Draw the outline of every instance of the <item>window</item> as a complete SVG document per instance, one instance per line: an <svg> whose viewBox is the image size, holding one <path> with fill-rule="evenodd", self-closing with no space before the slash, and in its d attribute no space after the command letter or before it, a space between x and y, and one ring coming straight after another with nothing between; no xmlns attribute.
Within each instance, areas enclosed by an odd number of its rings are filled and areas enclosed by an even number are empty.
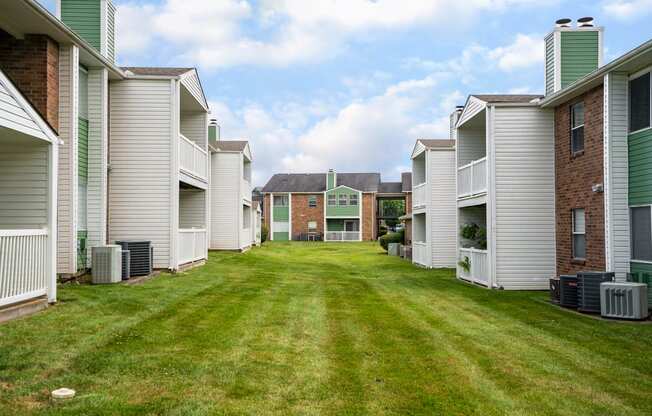
<svg viewBox="0 0 652 416"><path fill-rule="evenodd" d="M629 131L632 132L647 128L651 126L650 101L650 74L649 72L644 75L634 79L629 82L629 102L630 110Z"/></svg>
<svg viewBox="0 0 652 416"><path fill-rule="evenodd" d="M289 206L289 199L287 195L278 195L274 196L274 206L277 207L285 207Z"/></svg>
<svg viewBox="0 0 652 416"><path fill-rule="evenodd" d="M337 196L334 194L329 194L328 197L328 206L336 206L337 204Z"/></svg>
<svg viewBox="0 0 652 416"><path fill-rule="evenodd" d="M317 207L317 196L311 195L310 197L309 195L308 205L310 208L314 208Z"/></svg>
<svg viewBox="0 0 652 416"><path fill-rule="evenodd" d="M349 197L349 205L353 206L357 206L358 204L358 195L356 194L350 194Z"/></svg>
<svg viewBox="0 0 652 416"><path fill-rule="evenodd" d="M317 222L315 221L309 221L308 224L308 228L309 232L315 232L317 229Z"/></svg>
<svg viewBox="0 0 652 416"><path fill-rule="evenodd" d="M348 202L348 198L346 194L340 194L339 197L339 206L346 206Z"/></svg>
<svg viewBox="0 0 652 416"><path fill-rule="evenodd" d="M573 209L572 212L572 253L574 259L586 259L586 246L585 223L585 209Z"/></svg>
<svg viewBox="0 0 652 416"><path fill-rule="evenodd" d="M631 208L631 235L632 259L635 260L652 261L652 224L651 209L649 205L644 207L639 207Z"/></svg>
<svg viewBox="0 0 652 416"><path fill-rule="evenodd" d="M571 106L571 150L573 154L575 154L584 150L584 103L580 102Z"/></svg>

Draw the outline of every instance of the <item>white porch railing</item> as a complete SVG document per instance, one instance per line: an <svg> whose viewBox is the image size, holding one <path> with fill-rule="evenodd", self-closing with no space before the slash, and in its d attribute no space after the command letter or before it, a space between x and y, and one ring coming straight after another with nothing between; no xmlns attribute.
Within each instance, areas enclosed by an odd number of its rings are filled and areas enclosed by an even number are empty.
<svg viewBox="0 0 652 416"><path fill-rule="evenodd" d="M426 242L420 242L412 241L412 259L413 263L419 264L423 266L430 266L429 257L429 253L428 246Z"/></svg>
<svg viewBox="0 0 652 416"><path fill-rule="evenodd" d="M196 177L199 179L206 181L207 177L208 156L206 151L193 142L182 135L180 135L179 146L180 168L182 170L188 174Z"/></svg>
<svg viewBox="0 0 652 416"><path fill-rule="evenodd" d="M360 241L360 231L327 231L325 234L325 241Z"/></svg>
<svg viewBox="0 0 652 416"><path fill-rule="evenodd" d="M459 276L463 279L488 286L489 282L488 257L487 251L471 248L461 248L459 251L459 260L463 261L468 257L470 264L470 268L468 272L458 264Z"/></svg>
<svg viewBox="0 0 652 416"><path fill-rule="evenodd" d="M49 258L48 253L48 233L46 229L39 230L0 230L0 306L12 304L47 294Z"/></svg>
<svg viewBox="0 0 652 416"><path fill-rule="evenodd" d="M206 238L207 234L205 229L179 229L179 264L183 264L204 259L206 258L207 246Z"/></svg>
<svg viewBox="0 0 652 416"><path fill-rule="evenodd" d="M487 161L485 156L484 158L474 161L458 169L458 197L462 198L482 194L487 192Z"/></svg>
<svg viewBox="0 0 652 416"><path fill-rule="evenodd" d="M426 183L422 183L413 187L413 200L412 204L414 209L416 208L425 207L427 203L427 194Z"/></svg>

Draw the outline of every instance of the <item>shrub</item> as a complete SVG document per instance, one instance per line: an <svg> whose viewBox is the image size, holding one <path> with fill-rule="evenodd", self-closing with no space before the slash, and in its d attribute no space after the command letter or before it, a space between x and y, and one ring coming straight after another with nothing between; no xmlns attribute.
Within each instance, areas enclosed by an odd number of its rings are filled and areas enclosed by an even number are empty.
<svg viewBox="0 0 652 416"><path fill-rule="evenodd" d="M266 225L264 224L262 224L261 231L261 244L267 241L268 235L268 229Z"/></svg>
<svg viewBox="0 0 652 416"><path fill-rule="evenodd" d="M404 244L404 230L397 232L389 233L382 236L379 240L381 246L386 252L388 249L388 245L391 243L397 243Z"/></svg>

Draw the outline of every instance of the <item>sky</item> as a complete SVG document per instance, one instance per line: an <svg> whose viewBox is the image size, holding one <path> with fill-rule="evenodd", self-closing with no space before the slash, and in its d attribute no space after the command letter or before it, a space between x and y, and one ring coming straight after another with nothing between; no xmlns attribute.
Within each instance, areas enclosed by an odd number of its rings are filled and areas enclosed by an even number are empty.
<svg viewBox="0 0 652 416"><path fill-rule="evenodd" d="M249 139L254 157L254 185L264 185L273 173L323 172L330 168L343 172L381 172L384 181L398 180L401 171L410 171L410 152L418 138L448 139L448 117L456 105L463 105L468 94L493 93L541 93L543 89L543 39L558 18L593 16L598 25L605 27L605 63L652 38L652 0L256 0L113 0L117 8L117 34L118 64L128 66L197 66L213 116L220 124L223 139ZM54 13L54 0L39 0Z"/></svg>

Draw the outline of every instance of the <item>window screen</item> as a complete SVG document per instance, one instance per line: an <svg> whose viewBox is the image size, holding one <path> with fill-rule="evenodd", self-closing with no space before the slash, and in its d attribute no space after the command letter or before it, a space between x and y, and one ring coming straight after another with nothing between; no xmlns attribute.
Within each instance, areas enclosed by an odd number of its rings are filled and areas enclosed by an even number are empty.
<svg viewBox="0 0 652 416"><path fill-rule="evenodd" d="M339 197L339 206L346 206L348 201L347 195L345 194L340 194Z"/></svg>
<svg viewBox="0 0 652 416"><path fill-rule="evenodd" d="M337 198L335 194L329 194L328 197L328 204L329 206L333 206L337 205Z"/></svg>
<svg viewBox="0 0 652 416"><path fill-rule="evenodd" d="M629 82L630 125L630 131L635 131L650 127L650 72Z"/></svg>
<svg viewBox="0 0 652 416"><path fill-rule="evenodd" d="M652 225L650 207L637 207L631 209L632 259L639 260L652 261Z"/></svg>
<svg viewBox="0 0 652 416"><path fill-rule="evenodd" d="M574 209L572 212L572 236L573 240L572 242L573 258L578 259L586 259L586 246L585 223L585 209Z"/></svg>
<svg viewBox="0 0 652 416"><path fill-rule="evenodd" d="M584 104L585 103L581 102L576 104L571 107L571 145L572 153L576 153L584 150Z"/></svg>

